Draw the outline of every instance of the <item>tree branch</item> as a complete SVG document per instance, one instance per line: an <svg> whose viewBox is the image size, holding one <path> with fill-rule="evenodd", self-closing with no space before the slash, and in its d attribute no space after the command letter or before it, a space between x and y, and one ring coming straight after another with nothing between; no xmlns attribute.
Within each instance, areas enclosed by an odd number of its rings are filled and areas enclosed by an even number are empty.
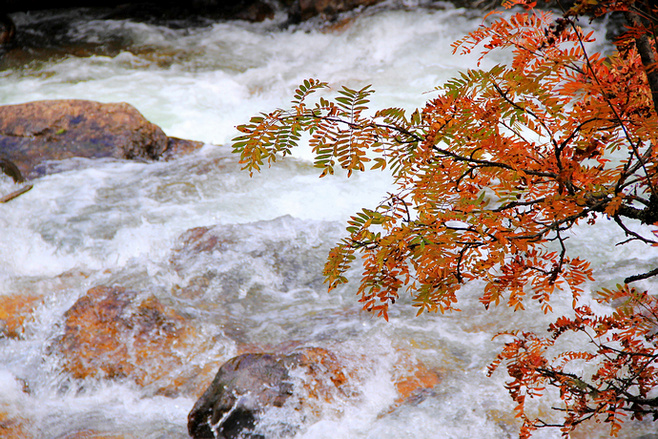
<svg viewBox="0 0 658 439"><path fill-rule="evenodd" d="M658 268L655 269L645 273L636 275L630 276L624 279L624 282L628 284L639 280L647 279L651 277L656 276L658 275Z"/></svg>

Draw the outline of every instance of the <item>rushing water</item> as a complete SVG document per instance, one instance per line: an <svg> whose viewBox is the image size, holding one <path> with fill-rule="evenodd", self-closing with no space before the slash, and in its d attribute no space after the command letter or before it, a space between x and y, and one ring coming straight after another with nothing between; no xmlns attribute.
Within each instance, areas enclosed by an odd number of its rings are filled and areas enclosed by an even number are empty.
<svg viewBox="0 0 658 439"><path fill-rule="evenodd" d="M263 431L284 421L293 424L299 438L513 438L518 430L501 371L488 379L484 371L501 346L490 338L497 331L521 327L542 331L550 319L534 309L515 314L502 307L485 313L477 301L480 284L465 287L461 314L417 317L406 299L394 308L388 323L360 312L353 284L328 294L320 274L325 253L341 235L346 218L363 206L374 206L385 194L390 181L386 174L318 179L305 151L252 178L241 170L228 145L237 125L256 113L286 104L296 85L309 76L356 88L371 83L378 92L372 105L421 106L433 87L476 62L475 56L451 56L450 43L481 23L478 13L449 8L376 9L338 25L281 29L280 18L265 23L225 22L180 29L75 15L58 48L26 51L0 71L0 104L57 98L74 98L131 103L169 135L208 142L200 152L171 161L147 164L112 160L70 160L59 165L62 171L36 180L32 191L0 207L0 294L38 296L38 304L21 337L0 340L0 412L21 421L30 437L55 438L82 430L128 438L186 438L186 417L199 392L181 390L164 396L157 387L211 365L213 369L238 352L274 349L278 346L323 346L333 351L351 374L351 397L336 396L309 413L273 411L263 419ZM155 384L139 385L130 379L72 379L51 347L62 336L66 311L91 288L100 285L117 285L155 297L193 323L198 344L184 350L185 366L169 372ZM594 261L600 285L618 282L629 270L637 272L656 266L658 253L628 246L611 248L616 229L604 223L599 228L571 236L571 248ZM227 243L219 253L185 253L179 238L187 229L210 225ZM439 383L400 403L394 381L420 363L439 378ZM623 431L623 437L638 437L656 427L638 424ZM16 15L19 25L45 19L41 16ZM580 437L607 437L606 428L583 432ZM560 437L557 431L541 431L536 437ZM0 190L10 192L14 184L3 179ZM569 306L556 299L556 312ZM200 279L206 284L194 290Z"/></svg>

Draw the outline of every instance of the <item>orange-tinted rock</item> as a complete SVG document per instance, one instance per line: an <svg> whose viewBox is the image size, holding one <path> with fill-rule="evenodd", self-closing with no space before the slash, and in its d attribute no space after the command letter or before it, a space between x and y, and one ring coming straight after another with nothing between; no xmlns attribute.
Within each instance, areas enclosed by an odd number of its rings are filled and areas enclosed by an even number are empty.
<svg viewBox="0 0 658 439"><path fill-rule="evenodd" d="M183 152L203 146L200 142L186 141L167 137L161 128L145 119L134 107L126 103L103 103L81 100L46 100L14 105L0 106L0 147L4 158L16 165L24 177L33 178L48 173L46 162L76 157L89 158L99 158L108 157L120 159L154 160L162 157L168 150Z"/></svg>
<svg viewBox="0 0 658 439"><path fill-rule="evenodd" d="M419 390L432 388L440 382L440 378L436 372L429 370L420 362L417 362L410 366L401 376L396 379L395 383L396 389L400 395L397 401L403 401L411 396Z"/></svg>
<svg viewBox="0 0 658 439"><path fill-rule="evenodd" d="M399 395L396 401L396 405L398 405L419 392L425 389L430 389L440 383L440 372L436 370L430 369L414 355L405 349L402 349L397 351L398 356L392 376L395 387Z"/></svg>
<svg viewBox="0 0 658 439"><path fill-rule="evenodd" d="M10 438L23 439L29 439L34 437L27 429L24 424L25 421L22 419L13 417L4 412L0 412L0 437L10 439Z"/></svg>
<svg viewBox="0 0 658 439"><path fill-rule="evenodd" d="M303 367L306 371L306 375L313 378L304 383L309 397L315 399L320 399L326 401L330 401L336 389L340 389L347 384L347 377L342 366L334 354L322 348L305 348L298 353L296 358L293 363L295 367Z"/></svg>
<svg viewBox="0 0 658 439"><path fill-rule="evenodd" d="M19 338L22 334L24 329L24 325L26 321L32 314L35 308L40 302L40 298L36 296L17 295L12 295L0 296L0 337Z"/></svg>
<svg viewBox="0 0 658 439"><path fill-rule="evenodd" d="M223 239L216 234L212 233L212 227L195 227L184 232L179 239L179 243L174 250L171 261L176 269L181 269L187 255L195 255L201 253L211 253L214 251L220 251L224 248L222 247Z"/></svg>
<svg viewBox="0 0 658 439"><path fill-rule="evenodd" d="M137 293L118 287L103 287L91 289L65 313L65 333L56 346L62 356L64 369L76 378L128 378L143 386L155 386L157 393L169 395L179 393L182 385L193 391L200 385L198 380L207 383L212 375L198 376L198 371L188 364L189 358L209 348L189 323L172 309L166 307L154 296L139 301Z"/></svg>

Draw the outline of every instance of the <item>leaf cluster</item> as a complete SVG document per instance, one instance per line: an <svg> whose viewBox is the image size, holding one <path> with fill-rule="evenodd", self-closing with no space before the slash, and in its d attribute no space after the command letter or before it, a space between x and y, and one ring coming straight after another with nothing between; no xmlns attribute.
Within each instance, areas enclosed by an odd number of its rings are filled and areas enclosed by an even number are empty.
<svg viewBox="0 0 658 439"><path fill-rule="evenodd" d="M515 333L513 341L506 343L503 350L489 368L490 375L504 362L512 381L507 383L507 387L516 404L517 417L522 418L521 438L527 438L536 429L546 427L559 427L566 437L578 424L591 419L608 422L611 436L616 436L626 418L642 420L646 416L658 421L658 399L652 391L658 387L658 299L644 291L639 291L626 285L619 285L614 289L603 289L596 300L614 307L610 315L597 316L588 306L576 307L574 318L560 317L549 328L549 337L540 337L531 333ZM556 423L529 416L526 408L527 398L540 397L548 386L558 387L562 406L555 408L564 414L562 421ZM553 356L549 355L565 334L581 335L583 350L567 350ZM585 365L593 365L587 374L578 371L586 369Z"/></svg>
<svg viewBox="0 0 658 439"><path fill-rule="evenodd" d="M364 114L373 91L368 85L359 90L343 87L337 92L338 96L331 100L321 97L315 102L309 104L309 96L320 90L329 88L327 83L308 78L295 92L291 108L287 110L280 109L252 117L249 123L237 126L242 135L233 139L233 151L241 156L241 162L246 170L252 172L259 171L266 162L269 166L276 161L277 157L285 157L291 153L291 149L298 146L303 132L310 135L309 143L315 156L314 166L321 169L321 177L334 173L337 168L344 169L349 176L354 171L364 171L368 162L373 162L368 168L375 169L386 167L386 158L378 157L370 158L365 152L371 151L379 155L383 154L382 139L389 139L393 136L391 130L398 130L404 126L410 126L402 109L389 109L378 113L373 117ZM409 132L406 137L412 138L413 134Z"/></svg>
<svg viewBox="0 0 658 439"><path fill-rule="evenodd" d="M604 302L634 297L636 305L620 308L610 316L598 317L580 303L586 281L593 279L589 262L568 253L568 233L574 226L611 218L630 241L657 246L658 202L658 168L655 149L658 133L658 74L655 70L654 23L657 12L641 2L578 2L561 16L533 11L530 3L518 0L528 11L497 16L453 45L454 52L466 53L479 49L482 57L495 50L512 50L512 63L485 69L469 69L437 88L424 107L409 112L396 107L369 112L370 86L358 90L342 87L332 99L315 93L329 90L328 84L309 78L295 92L291 107L261 114L240 127L233 148L250 173L291 153L306 132L322 177L341 169L348 173L388 169L396 184L387 198L373 208L365 208L348 220L347 236L330 252L324 271L330 290L348 281L346 274L359 256L364 265L357 296L365 309L387 319L389 308L406 290L419 313L456 311L460 290L468 281L483 281L481 302L485 308L503 304L522 311L529 300L537 303L545 313L552 312L551 300L556 290L570 293L577 319L559 318L548 338L521 332L492 365L492 370L504 362L513 381L508 386L523 421L523 437L542 423L525 415L524 397L541 395L546 384L560 388L566 419L558 424L566 434L582 421L605 413L615 434L625 411L637 417L654 412L646 393L657 384L646 374L654 368L656 346L651 332L642 332L656 311L653 296L623 287L603 292ZM625 11L632 25L628 33L616 41L617 53L606 57L586 50L594 36L578 27L577 18L586 12L598 16L613 10ZM586 332L596 351L568 351L551 360L544 353L565 332ZM593 361L602 366L587 380L564 369L574 361ZM627 277L626 283L658 275L658 269Z"/></svg>

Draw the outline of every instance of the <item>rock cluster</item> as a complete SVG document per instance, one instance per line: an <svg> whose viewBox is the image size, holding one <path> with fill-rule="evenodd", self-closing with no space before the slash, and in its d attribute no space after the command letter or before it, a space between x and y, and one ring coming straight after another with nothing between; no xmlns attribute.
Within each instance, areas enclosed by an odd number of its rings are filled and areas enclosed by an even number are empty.
<svg viewBox="0 0 658 439"><path fill-rule="evenodd" d="M130 381L151 395L198 397L188 417L188 431L193 438L202 438L273 437L283 437L260 431L267 422L258 422L273 411L288 410L301 416L321 418L330 407L358 404L362 380L374 359L355 354L345 357L331 351L328 346L311 347L302 340L284 340L281 344L260 346L252 340L241 341L241 336L227 329L233 323L218 316L217 326L205 322L202 327L193 315L177 311L176 300L201 309L206 302L195 294L177 299L172 288L172 297L136 291L122 287L100 285L85 291L63 315L61 333L53 338L47 351L57 362L67 385L74 381L82 387L101 380ZM301 227L290 227L297 232L294 237L279 236L278 240L245 242L245 236L260 235L274 225L280 229L297 224L292 218L285 218L242 225L190 229L180 236L179 245L172 247L171 269L184 275L184 268L205 266L218 270L212 260L226 262L238 253L250 256L249 266L257 266L261 258L287 272L297 270L301 274L284 279L289 285L306 284L314 280L304 277L298 242L313 243L311 237L327 225L300 234ZM439 373L427 368L412 355L400 352L390 380L399 397L390 404L391 411L439 384ZM0 296L0 337L29 337L28 324L45 301L43 296ZM0 406L0 435L23 431L30 423L9 414L3 415ZM48 286L47 291L70 292L69 286L87 277L82 273L72 273ZM293 420L286 428L293 433L305 422ZM19 437L31 437L25 430ZM215 278L222 277L217 270Z"/></svg>

